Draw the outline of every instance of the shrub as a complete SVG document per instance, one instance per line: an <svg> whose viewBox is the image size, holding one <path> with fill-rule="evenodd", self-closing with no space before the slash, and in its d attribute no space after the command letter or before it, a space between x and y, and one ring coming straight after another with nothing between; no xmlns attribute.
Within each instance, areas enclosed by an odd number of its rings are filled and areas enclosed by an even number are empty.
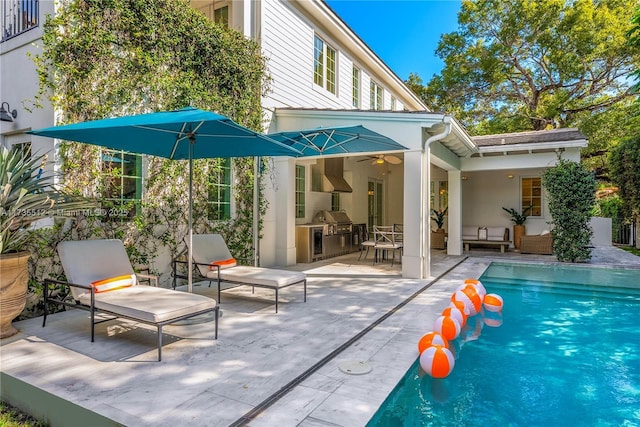
<svg viewBox="0 0 640 427"><path fill-rule="evenodd" d="M592 209L595 202L595 193L597 185L594 175L581 164L561 158L556 167L548 169L543 175L543 185L547 191L549 202L549 208L552 218L550 223L554 226L552 233L554 238L553 249L559 261L566 262L583 262L591 259L591 250L588 246L593 233L589 224Z"/></svg>

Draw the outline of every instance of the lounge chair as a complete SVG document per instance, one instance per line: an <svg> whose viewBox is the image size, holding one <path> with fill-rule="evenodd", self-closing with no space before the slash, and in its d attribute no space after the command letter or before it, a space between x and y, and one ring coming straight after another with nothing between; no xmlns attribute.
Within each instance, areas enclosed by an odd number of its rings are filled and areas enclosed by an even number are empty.
<svg viewBox="0 0 640 427"><path fill-rule="evenodd" d="M231 254L221 234L199 234L193 236L193 244L192 253L194 264L202 277L209 281L209 287L212 281L216 281L217 285L218 304L221 300L221 282L226 282L238 285L242 285L272 289L275 291L275 312L278 313L279 290L297 284L302 284L304 288L304 299L306 303L306 277L305 273L285 270L250 266L237 265L236 261ZM174 278L186 278L177 273L177 265L180 261L174 261Z"/></svg>
<svg viewBox="0 0 640 427"><path fill-rule="evenodd" d="M44 289L44 311L43 328L48 314L48 304L53 303L90 311L91 329L91 342L94 342L95 324L115 318L125 318L157 327L158 361L161 361L162 329L164 325L210 312L215 312L215 340L218 334L218 319L219 307L214 299L205 296L157 287L157 276L135 274L121 240L107 239L101 240L67 241L60 243L57 248L64 271L68 282L46 279ZM73 302L63 297L59 299L50 295L50 287L64 285L69 288ZM153 279L156 286L139 285L138 276ZM115 317L96 321L95 315L99 311Z"/></svg>

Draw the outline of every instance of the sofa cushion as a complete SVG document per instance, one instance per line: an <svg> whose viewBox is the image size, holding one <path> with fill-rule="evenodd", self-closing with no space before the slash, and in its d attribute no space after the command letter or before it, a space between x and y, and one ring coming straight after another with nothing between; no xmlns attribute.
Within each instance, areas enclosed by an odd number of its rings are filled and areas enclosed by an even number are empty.
<svg viewBox="0 0 640 427"><path fill-rule="evenodd" d="M487 227L487 240L496 241L504 241L505 239L505 231L506 231L505 227Z"/></svg>
<svg viewBox="0 0 640 427"><path fill-rule="evenodd" d="M478 238L478 226L463 226L462 229L462 239L465 240L477 240Z"/></svg>

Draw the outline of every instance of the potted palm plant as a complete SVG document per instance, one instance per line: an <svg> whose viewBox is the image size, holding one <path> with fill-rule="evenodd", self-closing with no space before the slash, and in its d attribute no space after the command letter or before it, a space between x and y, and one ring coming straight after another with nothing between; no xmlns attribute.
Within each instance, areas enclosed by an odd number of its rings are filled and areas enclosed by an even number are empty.
<svg viewBox="0 0 640 427"><path fill-rule="evenodd" d="M436 224L437 228L436 232L444 233L443 225L444 226L445 217L448 209L448 207L443 210L440 210L432 209L432 214L431 218Z"/></svg>
<svg viewBox="0 0 640 427"><path fill-rule="evenodd" d="M525 235L526 231L525 223L528 217L527 212L533 208L533 205L532 205L524 209L521 214L513 208L508 208L502 207L503 210L510 214L511 220L514 224L513 233L514 243L514 247L519 250L520 246L520 240L522 235Z"/></svg>
<svg viewBox="0 0 640 427"><path fill-rule="evenodd" d="M2 273L0 277L0 338L6 338L18 332L11 323L24 309L26 302L29 275L27 262L31 254L25 249L30 233L29 228L32 222L46 217L67 216L74 210L94 208L95 203L81 197L69 195L54 188L51 183L51 176L43 173L46 155L26 158L20 146L15 144L10 150L2 146L0 153L0 269Z"/></svg>

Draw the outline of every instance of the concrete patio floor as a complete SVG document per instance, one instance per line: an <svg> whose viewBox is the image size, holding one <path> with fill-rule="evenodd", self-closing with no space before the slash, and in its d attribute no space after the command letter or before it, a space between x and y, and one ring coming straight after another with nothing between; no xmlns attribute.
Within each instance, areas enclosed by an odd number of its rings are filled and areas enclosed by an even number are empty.
<svg viewBox="0 0 640 427"><path fill-rule="evenodd" d="M222 293L219 339L213 341L213 322L206 318L188 325L172 325L164 328L163 361L157 362L155 328L118 319L97 326L95 343L90 342L87 312L76 310L51 315L43 329L41 317L14 323L21 333L0 343L1 398L56 426L118 425L137 426L219 426L240 425L263 426L364 426L413 362L417 359L417 342L447 304L452 291L466 278L478 278L492 260L553 263L554 256L522 255L515 251L505 252L472 250L457 258L435 250L432 256L432 277L427 280L401 279L399 267L357 260L357 253L312 264L300 264L293 268L308 273L308 300L304 304L301 286L293 286L281 292L280 313L274 313L273 294L267 290L239 288ZM590 265L640 269L640 258L613 247L595 247ZM373 369L366 375L352 375L341 372L341 364L363 362ZM215 290L204 283L194 287L195 292L215 296Z"/></svg>

